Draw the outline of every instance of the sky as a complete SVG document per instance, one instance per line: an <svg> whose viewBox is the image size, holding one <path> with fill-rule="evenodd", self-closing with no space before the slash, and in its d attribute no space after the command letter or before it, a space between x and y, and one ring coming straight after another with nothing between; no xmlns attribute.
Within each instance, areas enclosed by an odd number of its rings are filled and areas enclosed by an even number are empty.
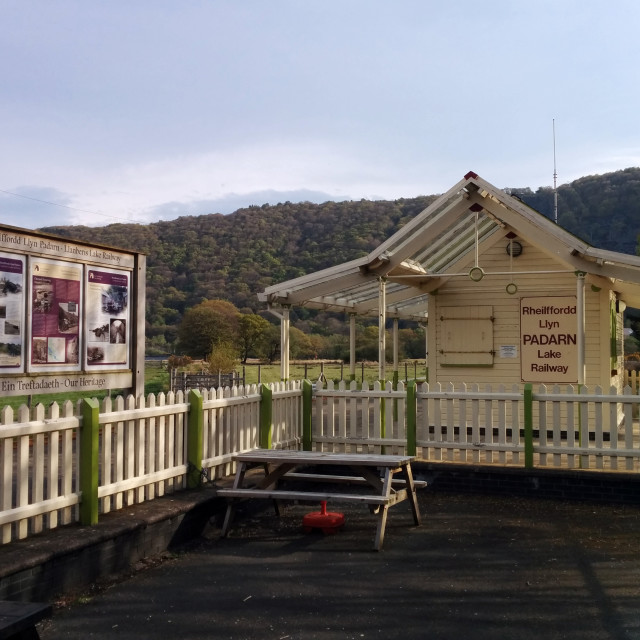
<svg viewBox="0 0 640 640"><path fill-rule="evenodd" d="M191 215L231 212L244 206L283 202L406 198L444 193L472 170L499 188L553 186L555 156L558 186L584 176L640 166L639 1L625 0L271 0L0 0L0 158L0 223L28 228L78 224L97 226L121 222L148 223Z"/></svg>

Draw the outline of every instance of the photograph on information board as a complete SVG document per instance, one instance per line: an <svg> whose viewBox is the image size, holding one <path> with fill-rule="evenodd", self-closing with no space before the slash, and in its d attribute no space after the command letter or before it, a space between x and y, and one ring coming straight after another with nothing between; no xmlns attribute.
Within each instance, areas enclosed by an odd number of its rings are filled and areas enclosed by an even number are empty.
<svg viewBox="0 0 640 640"><path fill-rule="evenodd" d="M100 368L118 366L128 366L130 341L129 336L129 272L109 269L88 269L86 292L87 298L86 312L87 324L87 346L86 361L87 367Z"/></svg>
<svg viewBox="0 0 640 640"><path fill-rule="evenodd" d="M30 271L31 291L29 312L31 320L30 355L30 369L34 371L80 370L79 354L82 266L74 263L41 259L30 261Z"/></svg>
<svg viewBox="0 0 640 640"><path fill-rule="evenodd" d="M13 372L22 372L24 368L23 354L24 332L24 283L25 261L22 256L12 254L0 253L0 368L9 369Z"/></svg>

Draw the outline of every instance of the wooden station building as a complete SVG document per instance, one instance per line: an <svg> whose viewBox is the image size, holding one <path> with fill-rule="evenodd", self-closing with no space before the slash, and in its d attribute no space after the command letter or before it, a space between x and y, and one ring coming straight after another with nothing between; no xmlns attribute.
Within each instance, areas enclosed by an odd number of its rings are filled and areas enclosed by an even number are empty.
<svg viewBox="0 0 640 640"><path fill-rule="evenodd" d="M386 380L385 349L387 320L393 322L393 374L398 372L398 320L412 320L427 326L426 355L430 382L509 384L527 382L542 384L579 384L622 387L623 377L623 312L626 306L640 307L640 257L594 248L512 196L471 172L367 256L266 288L258 297L281 319L282 379L289 378L289 311L295 306L343 312L350 316L350 372L355 378L356 316L378 316L379 326L379 377Z"/></svg>

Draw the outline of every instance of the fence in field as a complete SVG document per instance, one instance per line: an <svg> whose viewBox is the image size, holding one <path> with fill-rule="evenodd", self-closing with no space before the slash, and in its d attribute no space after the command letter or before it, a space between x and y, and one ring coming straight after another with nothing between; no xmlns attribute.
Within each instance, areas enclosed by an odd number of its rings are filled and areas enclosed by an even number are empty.
<svg viewBox="0 0 640 640"><path fill-rule="evenodd" d="M151 395L147 396L84 401L13 410L6 406L0 414L0 535L3 543L78 520L91 525L102 514L234 473L233 454L259 447L300 448L332 451L407 453L425 461L489 465L639 472L640 447L637 418L640 397L627 386L623 392L582 387L492 387L389 383L303 383L295 382Z"/></svg>
<svg viewBox="0 0 640 640"><path fill-rule="evenodd" d="M241 386L245 386L245 381L244 372L241 378L239 373L235 371L227 373L218 372L218 374L200 373L179 373L173 367L170 371L170 387L171 391L176 392L181 391L186 392L190 389L195 388L217 389L226 387Z"/></svg>
<svg viewBox="0 0 640 640"><path fill-rule="evenodd" d="M628 386L632 389L634 393L638 393L640 389L640 371L634 370L625 370L624 375L624 386Z"/></svg>

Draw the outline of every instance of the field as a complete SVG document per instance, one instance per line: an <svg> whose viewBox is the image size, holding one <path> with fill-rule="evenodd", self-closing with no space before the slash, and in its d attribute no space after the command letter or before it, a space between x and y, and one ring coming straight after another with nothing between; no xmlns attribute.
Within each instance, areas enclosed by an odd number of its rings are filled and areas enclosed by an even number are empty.
<svg viewBox="0 0 640 640"><path fill-rule="evenodd" d="M306 378L315 381L322 377L326 380L338 380L349 377L349 367L338 362L324 362L314 361L292 363L290 367L290 379L301 379ZM60 394L45 394L29 396L17 396L0 399L0 411L7 405L15 409L24 404L34 405L40 403L46 406L55 401L60 402L68 400L74 402L83 397L95 397L101 400L110 392L104 391L97 393L68 392ZM170 381L165 362L157 360L148 360L145 366L145 394L153 393L168 392ZM252 364L238 366L238 373L245 376L245 384L280 382L280 364ZM408 361L400 365L400 379L425 379L425 361ZM361 382L363 377L371 384L378 378L378 365L374 362L357 364L356 371L356 381ZM391 367L387 364L387 379L392 377ZM119 395L120 390L111 390L111 396Z"/></svg>

